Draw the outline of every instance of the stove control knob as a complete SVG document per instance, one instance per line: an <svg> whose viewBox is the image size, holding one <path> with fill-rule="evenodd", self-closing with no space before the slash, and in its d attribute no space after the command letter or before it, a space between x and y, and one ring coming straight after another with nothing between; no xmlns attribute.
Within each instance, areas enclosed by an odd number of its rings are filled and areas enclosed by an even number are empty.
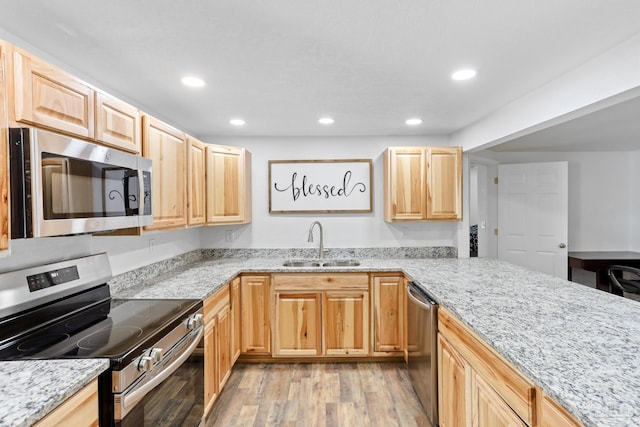
<svg viewBox="0 0 640 427"><path fill-rule="evenodd" d="M163 357L163 349L161 348L152 348L149 352L149 357L152 359L153 363L157 363L161 361Z"/></svg>
<svg viewBox="0 0 640 427"><path fill-rule="evenodd" d="M195 314L188 319L187 324L187 329L189 330L193 330L203 325L203 315L201 314Z"/></svg>
<svg viewBox="0 0 640 427"><path fill-rule="evenodd" d="M148 372L146 371L152 370L151 369L153 365L153 361L152 357L147 356L143 356L139 359L137 369L138 367L138 371L143 372Z"/></svg>

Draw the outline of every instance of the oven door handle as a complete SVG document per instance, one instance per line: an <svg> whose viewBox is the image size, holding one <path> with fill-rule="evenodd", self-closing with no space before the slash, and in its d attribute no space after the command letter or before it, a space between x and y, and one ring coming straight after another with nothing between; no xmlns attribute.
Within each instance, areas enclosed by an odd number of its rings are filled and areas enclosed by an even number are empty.
<svg viewBox="0 0 640 427"><path fill-rule="evenodd" d="M132 407L136 404L150 391L167 378L174 372L189 358L196 348L203 336L204 326L200 326L200 330L193 340L193 341L181 354L157 375L138 389L134 390L130 393L125 393L122 397L121 403L122 405L122 418L126 415Z"/></svg>

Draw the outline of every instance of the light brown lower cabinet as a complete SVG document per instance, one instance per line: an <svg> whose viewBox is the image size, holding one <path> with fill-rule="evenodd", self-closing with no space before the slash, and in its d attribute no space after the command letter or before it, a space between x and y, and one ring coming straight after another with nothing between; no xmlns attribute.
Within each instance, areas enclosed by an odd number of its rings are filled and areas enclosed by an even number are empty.
<svg viewBox="0 0 640 427"><path fill-rule="evenodd" d="M372 276L372 287L373 297L372 299L374 354L379 355L384 355L402 353L405 347L405 342L404 334L405 330L404 325L406 321L405 316L405 282L404 275L395 273L393 274L377 274Z"/></svg>
<svg viewBox="0 0 640 427"><path fill-rule="evenodd" d="M234 365L241 353L242 348L241 337L241 295L240 278L236 277L229 283L230 291L230 304L231 326L231 364Z"/></svg>
<svg viewBox="0 0 640 427"><path fill-rule="evenodd" d="M229 285L225 286L204 301L204 320L205 324L204 347L204 415L206 416L210 411L219 394L230 375L231 369L231 332L230 309L230 298Z"/></svg>
<svg viewBox="0 0 640 427"><path fill-rule="evenodd" d="M365 356L369 354L369 285L368 275L353 273L334 273L332 274L276 274L273 279L273 304L275 316L274 333L274 357L309 356Z"/></svg>
<svg viewBox="0 0 640 427"><path fill-rule="evenodd" d="M440 307L438 314L439 325L438 344L438 364L439 422L441 427L463 426L484 427L582 427L580 423L560 405L545 394L511 365L444 308Z"/></svg>
<svg viewBox="0 0 640 427"><path fill-rule="evenodd" d="M252 354L267 355L271 353L271 345L270 332L271 328L270 291L270 275L243 275L241 278L241 330L242 352L246 354Z"/></svg>
<svg viewBox="0 0 640 427"><path fill-rule="evenodd" d="M493 388L489 385L485 379L476 372L473 372L471 376L471 389L472 393L471 398L472 406L472 410L475 414L474 419L477 419L477 426L506 427L525 427L527 426Z"/></svg>
<svg viewBox="0 0 640 427"><path fill-rule="evenodd" d="M321 309L322 293L305 293L275 292L275 299L274 356L317 356L321 354Z"/></svg>
<svg viewBox="0 0 640 427"><path fill-rule="evenodd" d="M99 423L98 388L97 383L97 379L95 379L35 424L34 427L70 426L87 427L97 427Z"/></svg>
<svg viewBox="0 0 640 427"><path fill-rule="evenodd" d="M438 337L438 376L439 422L441 427L445 427L464 426L468 425L467 416L467 363L457 351L440 335Z"/></svg>
<svg viewBox="0 0 640 427"><path fill-rule="evenodd" d="M327 291L323 293L323 312L322 321L324 345L323 354L330 356L366 356L369 352L369 292L365 290L344 290L340 291Z"/></svg>
<svg viewBox="0 0 640 427"><path fill-rule="evenodd" d="M536 426L536 393L534 385L480 339L449 312L441 307L438 314L439 325L438 346L438 357L439 407L440 423L442 427L471 425L479 427Z"/></svg>
<svg viewBox="0 0 640 427"><path fill-rule="evenodd" d="M538 394L542 396L541 403L541 409L540 413L541 417L540 427L582 427L583 425L565 409L548 396L541 392Z"/></svg>

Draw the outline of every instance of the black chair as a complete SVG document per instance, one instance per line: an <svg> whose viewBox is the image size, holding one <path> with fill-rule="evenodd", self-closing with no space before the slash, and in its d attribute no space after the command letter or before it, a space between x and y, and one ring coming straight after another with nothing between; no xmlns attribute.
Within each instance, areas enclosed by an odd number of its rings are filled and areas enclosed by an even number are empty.
<svg viewBox="0 0 640 427"><path fill-rule="evenodd" d="M608 269L608 273L610 284L610 292L624 295L624 293L639 294L640 296L640 269L628 266L614 265ZM623 278L623 273L627 273L625 278Z"/></svg>

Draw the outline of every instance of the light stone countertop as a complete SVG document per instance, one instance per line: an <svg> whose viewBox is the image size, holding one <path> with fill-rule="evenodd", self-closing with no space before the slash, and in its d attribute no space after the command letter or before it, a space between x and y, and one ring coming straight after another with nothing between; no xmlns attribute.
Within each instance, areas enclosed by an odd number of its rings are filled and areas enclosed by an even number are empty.
<svg viewBox="0 0 640 427"><path fill-rule="evenodd" d="M362 259L359 267L311 268L281 267L282 259L224 259L200 261L158 277L152 281L117 291L113 296L117 298L206 298L239 273L264 272L368 272L401 271L414 280L443 306L451 311L480 337L587 426L609 427L640 426L640 303L500 261L485 259Z"/></svg>
<svg viewBox="0 0 640 427"><path fill-rule="evenodd" d="M42 360L12 361L0 362L0 427L15 427L30 426L42 418L90 382L109 367L109 361L105 359L75 359L71 360Z"/></svg>

